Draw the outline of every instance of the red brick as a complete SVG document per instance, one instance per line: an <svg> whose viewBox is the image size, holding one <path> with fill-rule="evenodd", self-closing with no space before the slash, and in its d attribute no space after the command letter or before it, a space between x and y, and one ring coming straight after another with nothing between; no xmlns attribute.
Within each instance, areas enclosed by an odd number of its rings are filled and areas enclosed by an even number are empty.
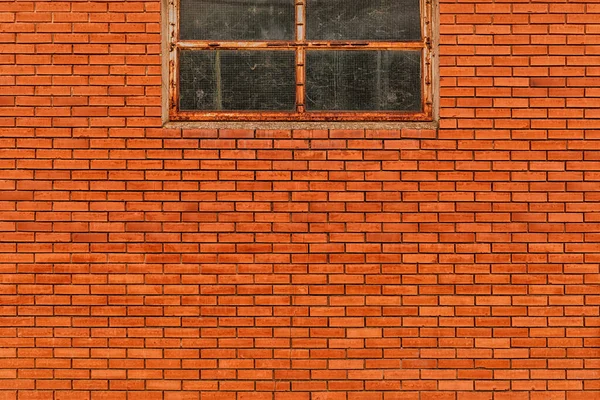
<svg viewBox="0 0 600 400"><path fill-rule="evenodd" d="M598 297L598 179L598 99L600 92L597 5L571 2L439 4L439 123L422 126L326 128L241 129L225 124L211 128L162 128L161 110L160 2L1 1L0 2L0 124L3 133L0 142L0 249L2 260L0 354L5 361L0 399L135 399L404 400L591 399L597 397Z"/></svg>

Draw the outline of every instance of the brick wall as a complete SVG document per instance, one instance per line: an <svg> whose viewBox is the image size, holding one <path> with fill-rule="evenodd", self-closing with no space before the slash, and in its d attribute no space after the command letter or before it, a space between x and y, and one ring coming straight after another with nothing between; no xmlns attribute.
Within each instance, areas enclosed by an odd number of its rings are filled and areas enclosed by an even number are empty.
<svg viewBox="0 0 600 400"><path fill-rule="evenodd" d="M111 400L594 400L600 397L600 4L592 1L443 1L440 5L440 130L261 130L161 129L160 3L156 1L0 1L0 6L0 301L0 400Z"/></svg>

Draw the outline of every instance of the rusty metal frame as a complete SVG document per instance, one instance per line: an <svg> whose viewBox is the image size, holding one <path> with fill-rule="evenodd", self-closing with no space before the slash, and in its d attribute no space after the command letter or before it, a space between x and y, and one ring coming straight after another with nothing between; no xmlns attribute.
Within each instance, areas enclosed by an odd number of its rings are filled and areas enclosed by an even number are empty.
<svg viewBox="0 0 600 400"><path fill-rule="evenodd" d="M433 121L432 64L433 51L432 38L432 0L420 0L422 41L407 42L333 41L309 41L305 39L306 0L295 0L296 20L295 41L201 41L197 40L183 41L179 40L179 25L178 21L180 0L169 0L168 15L169 87L168 94L169 120L174 121L388 121ZM305 97L304 80L305 75L304 62L306 49L315 50L362 50L369 49L392 50L411 50L422 49L422 110L418 112L392 111L306 111L304 104ZM208 111L204 110L190 111L179 110L178 53L182 49L225 50L255 50L259 49L280 50L294 50L296 54L296 111Z"/></svg>

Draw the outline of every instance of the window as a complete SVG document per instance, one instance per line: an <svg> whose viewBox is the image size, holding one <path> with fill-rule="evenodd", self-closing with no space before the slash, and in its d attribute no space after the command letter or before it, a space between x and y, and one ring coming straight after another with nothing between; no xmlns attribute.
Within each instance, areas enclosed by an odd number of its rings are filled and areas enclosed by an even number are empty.
<svg viewBox="0 0 600 400"><path fill-rule="evenodd" d="M432 120L431 65L431 0L171 0L169 12L169 119L175 121L426 121Z"/></svg>

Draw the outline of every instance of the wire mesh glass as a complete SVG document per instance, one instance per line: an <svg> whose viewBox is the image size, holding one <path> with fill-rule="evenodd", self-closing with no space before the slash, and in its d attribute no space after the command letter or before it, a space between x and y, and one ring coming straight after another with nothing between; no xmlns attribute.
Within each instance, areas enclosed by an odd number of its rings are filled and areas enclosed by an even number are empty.
<svg viewBox="0 0 600 400"><path fill-rule="evenodd" d="M306 107L308 111L324 111L328 110L351 111L374 111L378 110L395 111L420 111L422 108L421 51L343 50L328 51L323 50L307 51L306 58Z"/></svg>
<svg viewBox="0 0 600 400"><path fill-rule="evenodd" d="M416 41L421 40L420 0L307 0L306 13L306 21L307 40L326 40L330 41L339 40L404 41Z"/></svg>
<svg viewBox="0 0 600 400"><path fill-rule="evenodd" d="M180 40L220 40L224 41L231 40L293 40L295 35L295 17L294 0L181 0L179 17L180 25Z"/></svg>
<svg viewBox="0 0 600 400"><path fill-rule="evenodd" d="M196 51L186 50L180 52L179 65L180 96L179 105L181 110L275 110L282 111L295 109L295 51L231 50L202 50Z"/></svg>

